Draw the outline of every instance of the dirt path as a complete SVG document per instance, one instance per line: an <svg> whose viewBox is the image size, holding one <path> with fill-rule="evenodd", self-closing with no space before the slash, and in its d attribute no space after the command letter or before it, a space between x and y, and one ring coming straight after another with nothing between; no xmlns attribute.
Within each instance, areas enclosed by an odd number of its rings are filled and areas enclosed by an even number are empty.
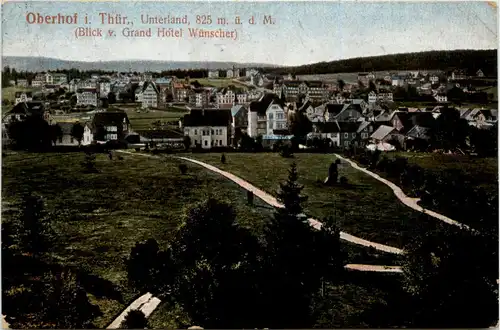
<svg viewBox="0 0 500 330"><path fill-rule="evenodd" d="M141 310L144 314L147 319L151 314L158 306L161 302L159 298L153 297L151 293L146 293L134 301L106 328L109 329L118 329L128 313L132 310Z"/></svg>
<svg viewBox="0 0 500 330"><path fill-rule="evenodd" d="M366 169L359 166L354 162L337 154L333 154L337 157L349 163L352 167L361 171L371 176L381 182L385 184L391 188L396 196L402 203L411 208L415 210L426 214L437 219L449 224L457 226L465 229L469 229L468 226L451 219L443 215L430 210L426 209L422 207L417 204L420 199L416 198L411 198L404 194L401 188L397 186L393 183Z"/></svg>
<svg viewBox="0 0 500 330"><path fill-rule="evenodd" d="M261 190L242 179L228 172L221 170L216 167L200 161L184 157L173 156L176 158L191 162L202 166L227 178L236 183L243 188L254 193L258 197L268 204L275 207L284 207L273 196ZM389 246L382 244L369 241L349 234L341 231L340 238L355 244L373 248L380 251L395 254L403 254L403 250L398 248ZM311 226L317 229L321 228L321 224L317 219L309 218L308 220ZM162 157L120 150L119 152L134 155L139 155L152 158L160 158Z"/></svg>

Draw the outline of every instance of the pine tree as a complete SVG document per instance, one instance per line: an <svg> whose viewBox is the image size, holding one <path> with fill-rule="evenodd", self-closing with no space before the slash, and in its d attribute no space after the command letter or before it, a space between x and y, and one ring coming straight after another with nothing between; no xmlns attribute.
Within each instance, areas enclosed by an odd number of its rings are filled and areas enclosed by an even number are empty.
<svg viewBox="0 0 500 330"><path fill-rule="evenodd" d="M284 205L284 208L280 210L276 213L285 215L296 216L302 213L303 209L301 203L307 202L307 196L301 196L301 192L304 187L297 182L298 178L297 166L295 162L293 162L288 172L288 177L286 183L280 183L280 190L277 195L277 200Z"/></svg>

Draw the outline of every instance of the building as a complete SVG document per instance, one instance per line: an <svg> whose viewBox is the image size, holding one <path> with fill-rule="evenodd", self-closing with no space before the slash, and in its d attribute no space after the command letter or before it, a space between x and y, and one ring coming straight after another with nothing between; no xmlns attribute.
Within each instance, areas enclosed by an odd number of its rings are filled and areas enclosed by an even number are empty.
<svg viewBox="0 0 500 330"><path fill-rule="evenodd" d="M194 89L189 92L189 105L200 108L208 108L210 101L210 91L206 89L202 88L196 88L198 89Z"/></svg>
<svg viewBox="0 0 500 330"><path fill-rule="evenodd" d="M217 70L209 70L208 73L208 78L219 78L219 71Z"/></svg>
<svg viewBox="0 0 500 330"><path fill-rule="evenodd" d="M96 107L98 106L98 94L96 89L94 88L79 88L76 93L77 101L77 105L92 105Z"/></svg>
<svg viewBox="0 0 500 330"><path fill-rule="evenodd" d="M15 84L19 87L28 87L28 81L25 79L17 79L17 84Z"/></svg>
<svg viewBox="0 0 500 330"><path fill-rule="evenodd" d="M109 80L101 80L98 82L98 86L99 98L107 98L109 93L111 92L111 84Z"/></svg>
<svg viewBox="0 0 500 330"><path fill-rule="evenodd" d="M235 79L240 77L240 69L235 68L234 70L233 68L233 78L235 78Z"/></svg>
<svg viewBox="0 0 500 330"><path fill-rule="evenodd" d="M142 107L145 108L158 108L158 104L159 92L155 84L149 81L148 81L144 83L142 91Z"/></svg>
<svg viewBox="0 0 500 330"><path fill-rule="evenodd" d="M447 100L447 95L442 93L436 93L434 96L435 100L440 103L445 103L449 100Z"/></svg>
<svg viewBox="0 0 500 330"><path fill-rule="evenodd" d="M226 78L233 78L234 72L232 69L228 69L226 72Z"/></svg>
<svg viewBox="0 0 500 330"><path fill-rule="evenodd" d="M122 140L131 130L130 123L127 114L124 112L120 112L106 111L104 112L99 112L95 113L92 119L92 126L94 129L94 139L97 141L101 141Z"/></svg>
<svg viewBox="0 0 500 330"><path fill-rule="evenodd" d="M32 93L33 92L15 92L15 103L14 105L25 102L30 102L33 100Z"/></svg>
<svg viewBox="0 0 500 330"><path fill-rule="evenodd" d="M476 77L480 77L481 78L485 76L482 70L480 68L476 73Z"/></svg>
<svg viewBox="0 0 500 330"><path fill-rule="evenodd" d="M451 80L463 80L467 79L467 76L465 71L461 70L453 70L451 76Z"/></svg>
<svg viewBox="0 0 500 330"><path fill-rule="evenodd" d="M216 108L221 109L225 109L230 108L237 102L236 98L236 94L230 89L229 88L225 88L220 91L220 92L216 93L216 105L215 103Z"/></svg>
<svg viewBox="0 0 500 330"><path fill-rule="evenodd" d="M55 145L58 146L71 146L88 145L93 142L93 134L90 123L80 124L84 127L84 131L81 143L79 144L78 140L72 135L73 127L77 124L81 123L63 122L58 122L57 124L61 129L62 135L57 138Z"/></svg>
<svg viewBox="0 0 500 330"><path fill-rule="evenodd" d="M232 121L231 110L216 110L192 109L190 113L184 116L183 121L183 125L184 135L190 137L192 147L200 147L204 149L209 149L213 147L227 147L229 143L229 129Z"/></svg>
<svg viewBox="0 0 500 330"><path fill-rule="evenodd" d="M328 91L325 85L320 81L306 81L290 80L286 80L281 83L275 83L273 86L273 90L275 94L279 95L283 92L287 101L294 101L298 100L298 96L301 95L307 96L310 100L323 100L327 98Z"/></svg>
<svg viewBox="0 0 500 330"><path fill-rule="evenodd" d="M174 102L184 102L188 101L188 94L190 90L190 87L185 85L182 83L174 82L172 85L172 94Z"/></svg>
<svg viewBox="0 0 500 330"><path fill-rule="evenodd" d="M279 118L274 116L281 112L280 108L284 110L284 105L277 95L272 93L265 93L258 101L254 101L250 103L248 114L248 127L247 132L250 137L255 137L259 135L271 135L267 132L276 128L274 127L282 126L283 121L280 114ZM267 123L268 119L268 114L272 114L272 123L269 128ZM272 104L279 106L274 108L273 111L268 112L268 110Z"/></svg>
<svg viewBox="0 0 500 330"><path fill-rule="evenodd" d="M357 79L359 83L363 84L364 86L368 86L369 84L370 79L369 77L369 73L358 73L358 79Z"/></svg>

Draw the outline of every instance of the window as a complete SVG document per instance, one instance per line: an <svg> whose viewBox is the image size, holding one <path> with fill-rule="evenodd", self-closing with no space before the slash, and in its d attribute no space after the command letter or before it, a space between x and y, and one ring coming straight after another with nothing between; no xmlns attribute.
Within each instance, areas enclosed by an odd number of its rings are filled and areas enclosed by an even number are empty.
<svg viewBox="0 0 500 330"><path fill-rule="evenodd" d="M269 113L268 119L271 120L273 120L273 113Z"/></svg>
<svg viewBox="0 0 500 330"><path fill-rule="evenodd" d="M222 140L219 140L219 141L220 144L218 144L222 146Z"/></svg>
<svg viewBox="0 0 500 330"><path fill-rule="evenodd" d="M194 131L194 135L197 135L198 133L196 128Z"/></svg>
<svg viewBox="0 0 500 330"><path fill-rule="evenodd" d="M352 137L355 138L356 137L356 133L352 133Z"/></svg>
<svg viewBox="0 0 500 330"><path fill-rule="evenodd" d="M74 139L72 136L70 139L70 143L74 143Z"/></svg>
<svg viewBox="0 0 500 330"><path fill-rule="evenodd" d="M272 129L273 125L273 122L269 122L268 124L268 128L271 129Z"/></svg>
<svg viewBox="0 0 500 330"><path fill-rule="evenodd" d="M344 138L348 138L348 133L345 133L344 136Z"/></svg>
<svg viewBox="0 0 500 330"><path fill-rule="evenodd" d="M207 140L204 141L205 143L204 142L205 146L208 146L208 141Z"/></svg>
<svg viewBox="0 0 500 330"><path fill-rule="evenodd" d="M214 131L215 130L211 129L211 135L214 135Z"/></svg>

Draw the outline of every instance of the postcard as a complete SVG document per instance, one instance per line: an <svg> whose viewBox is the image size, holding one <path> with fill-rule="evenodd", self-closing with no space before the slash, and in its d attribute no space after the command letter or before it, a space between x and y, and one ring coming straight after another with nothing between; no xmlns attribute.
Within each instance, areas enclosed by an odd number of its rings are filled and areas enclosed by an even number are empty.
<svg viewBox="0 0 500 330"><path fill-rule="evenodd" d="M450 328L486 328L498 326L498 204L498 2L392 1L7 1L2 2L2 136L1 251L3 329L117 329Z"/></svg>

